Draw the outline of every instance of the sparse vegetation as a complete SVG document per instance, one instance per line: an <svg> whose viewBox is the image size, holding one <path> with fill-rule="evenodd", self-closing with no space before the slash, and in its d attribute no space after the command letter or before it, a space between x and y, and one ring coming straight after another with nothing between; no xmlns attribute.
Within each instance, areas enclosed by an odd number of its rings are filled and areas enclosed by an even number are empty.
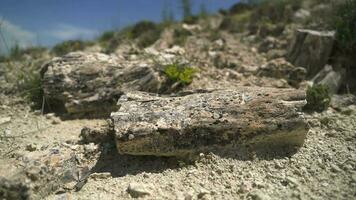
<svg viewBox="0 0 356 200"><path fill-rule="evenodd" d="M197 69L188 66L184 64L180 64L176 62L173 63L168 65L164 67L164 72L170 80L174 82L178 82L184 85L186 85L190 84L193 80L194 75L197 71Z"/></svg>
<svg viewBox="0 0 356 200"><path fill-rule="evenodd" d="M314 111L321 112L327 109L330 103L331 99L328 87L323 85L315 85L313 86L308 88L307 91L307 99L306 97L307 103L305 109L309 111Z"/></svg>
<svg viewBox="0 0 356 200"><path fill-rule="evenodd" d="M85 42L84 42L80 40L69 40L58 44L53 47L52 52L57 56L62 56L70 52L83 50L84 49L86 45Z"/></svg>
<svg viewBox="0 0 356 200"><path fill-rule="evenodd" d="M184 46L185 43L188 37L192 35L188 30L182 28L182 27L178 27L174 29L173 40L174 40L173 43L177 45Z"/></svg>
<svg viewBox="0 0 356 200"><path fill-rule="evenodd" d="M348 54L351 54L356 52L356 0L346 0L343 2L336 6L336 15L333 21L333 23L337 32L337 35L336 35L338 43L340 46L341 50Z"/></svg>

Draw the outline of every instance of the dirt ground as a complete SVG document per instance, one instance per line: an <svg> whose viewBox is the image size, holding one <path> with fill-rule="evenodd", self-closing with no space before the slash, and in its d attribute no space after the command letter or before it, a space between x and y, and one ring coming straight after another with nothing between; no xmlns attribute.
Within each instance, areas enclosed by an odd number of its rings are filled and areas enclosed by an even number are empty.
<svg viewBox="0 0 356 200"><path fill-rule="evenodd" d="M81 166L86 165L89 171L80 173L76 182L54 188L45 199L127 199L138 197L145 199L354 199L356 195L356 105L343 106L341 110L332 108L321 114L308 114L307 118L311 127L304 145L295 154L276 157L262 157L254 156L252 151L250 158L242 158L231 152L221 155L209 154L200 156L198 160L192 163L186 163L173 158L139 157L118 155L113 144L109 142L100 145L90 144L81 144L79 135L83 126L99 127L105 124L105 120L97 119L65 120L63 121L51 114L41 115L40 111L34 112L20 99L1 96L0 118L5 122L0 125L1 132L0 149L0 176L10 178L30 164L29 160L37 158L50 152L57 151L64 155L72 153L84 156ZM70 184L77 184L74 190ZM36 198L40 198L41 194L35 194ZM77 183L84 180L78 187Z"/></svg>

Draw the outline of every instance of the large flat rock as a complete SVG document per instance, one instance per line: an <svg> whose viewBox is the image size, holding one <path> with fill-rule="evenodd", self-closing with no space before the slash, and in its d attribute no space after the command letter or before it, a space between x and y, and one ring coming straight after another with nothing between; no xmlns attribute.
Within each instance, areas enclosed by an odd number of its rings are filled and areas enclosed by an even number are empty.
<svg viewBox="0 0 356 200"><path fill-rule="evenodd" d="M118 103L120 110L111 114L113 120L116 137L116 142L119 153L137 155L176 156L182 156L218 149L248 147L256 147L299 146L303 144L308 128L307 124L300 110L305 104L305 92L300 90L288 89L242 87L232 90L206 90L172 96L160 97L156 95L139 92L127 93L120 98Z"/></svg>
<svg viewBox="0 0 356 200"><path fill-rule="evenodd" d="M116 110L116 103L119 97L127 90L135 90L151 92L158 92L162 81L157 71L154 70L154 66L145 63L133 62L129 62L122 58L112 55L108 55L96 53L72 52L62 57L53 59L45 65L42 70L43 76L43 87L45 96L52 110L60 108L64 111L74 115L91 115L95 116L99 115L106 116L111 112Z"/></svg>

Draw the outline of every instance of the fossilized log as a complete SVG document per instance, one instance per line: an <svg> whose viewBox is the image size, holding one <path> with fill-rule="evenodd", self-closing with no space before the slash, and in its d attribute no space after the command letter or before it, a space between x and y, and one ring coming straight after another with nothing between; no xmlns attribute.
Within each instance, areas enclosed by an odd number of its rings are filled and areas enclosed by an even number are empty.
<svg viewBox="0 0 356 200"><path fill-rule="evenodd" d="M242 87L235 90L220 90L202 91L195 93L171 97L162 97L140 92L128 93L122 96L118 103L120 107L119 111L111 114L113 120L116 137L116 142L119 153L137 155L180 156L188 154L208 151L221 148L237 148L242 146L257 147L302 145L308 129L307 125L300 110L305 104L305 92L291 89L258 88Z"/></svg>
<svg viewBox="0 0 356 200"><path fill-rule="evenodd" d="M330 57L333 48L335 33L334 31L325 32L321 32L310 30L298 29L294 40L291 44L287 58L287 60L297 67L304 67L307 71L307 77L310 78L314 77L327 63Z"/></svg>

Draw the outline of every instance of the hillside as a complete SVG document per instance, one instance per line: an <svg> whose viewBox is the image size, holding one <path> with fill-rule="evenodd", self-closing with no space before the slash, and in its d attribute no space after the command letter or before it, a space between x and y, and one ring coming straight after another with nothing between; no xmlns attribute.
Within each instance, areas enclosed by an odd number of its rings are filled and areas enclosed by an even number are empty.
<svg viewBox="0 0 356 200"><path fill-rule="evenodd" d="M302 0L272 0L268 1L246 1L215 14L188 15L180 22L167 19L159 24L144 20L119 31L107 31L94 41L65 41L50 49L39 47L25 49L13 48L9 56L0 58L0 199L129 199L133 198L154 199L355 199L356 175L356 59L356 1Z"/></svg>

